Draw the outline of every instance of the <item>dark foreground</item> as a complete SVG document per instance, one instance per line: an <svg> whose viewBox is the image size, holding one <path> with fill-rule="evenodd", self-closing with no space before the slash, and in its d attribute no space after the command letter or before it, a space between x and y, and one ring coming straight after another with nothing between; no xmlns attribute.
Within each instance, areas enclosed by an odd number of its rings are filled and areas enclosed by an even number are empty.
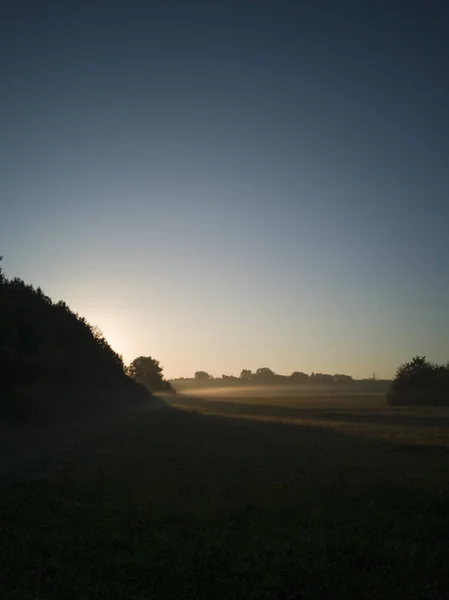
<svg viewBox="0 0 449 600"><path fill-rule="evenodd" d="M2 576L1 598L6 600L163 599L333 599L362 598L442 600L449 597L449 410L387 410L383 398L262 398L191 399L180 397L173 401L185 409L170 409L138 414L103 427L39 434L6 435L2 468L0 561Z"/></svg>

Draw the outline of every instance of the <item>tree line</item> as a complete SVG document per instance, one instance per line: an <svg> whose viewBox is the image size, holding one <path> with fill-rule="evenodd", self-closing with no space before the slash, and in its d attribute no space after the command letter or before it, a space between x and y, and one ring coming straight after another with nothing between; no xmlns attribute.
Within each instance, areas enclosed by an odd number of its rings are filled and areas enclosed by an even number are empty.
<svg viewBox="0 0 449 600"><path fill-rule="evenodd" d="M196 371L192 378L178 378L170 381L178 389L197 387L209 387L253 385L275 386L279 385L302 386L339 387L367 387L379 389L386 389L390 382L386 380L380 380L375 378L360 380L355 380L352 376L344 374L330 374L315 372L310 374L300 371L295 371L288 375L281 375L276 373L268 367L262 367L253 371L244 368L238 376L224 374L220 377L214 377L206 371Z"/></svg>

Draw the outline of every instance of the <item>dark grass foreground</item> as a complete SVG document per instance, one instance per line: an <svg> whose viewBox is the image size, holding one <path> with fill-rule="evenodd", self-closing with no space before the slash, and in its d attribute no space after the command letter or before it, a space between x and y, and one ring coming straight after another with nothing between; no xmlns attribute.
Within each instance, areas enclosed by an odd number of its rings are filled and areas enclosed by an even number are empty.
<svg viewBox="0 0 449 600"><path fill-rule="evenodd" d="M28 435L28 459L18 459L10 449L1 485L1 535L2 597L6 600L69 599L277 599L322 598L443 599L449 590L449 457L446 422L427 422L422 429L413 421L379 422L372 407L360 427L343 415L363 414L363 409L341 411L340 421L320 417L320 410L298 414L290 424L261 419L274 417L271 407L256 417L232 416L232 401L227 408L228 416L208 415L175 410L146 412L95 431L71 432L72 445L58 444L58 435L54 437L53 453L40 456L36 438ZM199 410L205 401L184 401Z"/></svg>

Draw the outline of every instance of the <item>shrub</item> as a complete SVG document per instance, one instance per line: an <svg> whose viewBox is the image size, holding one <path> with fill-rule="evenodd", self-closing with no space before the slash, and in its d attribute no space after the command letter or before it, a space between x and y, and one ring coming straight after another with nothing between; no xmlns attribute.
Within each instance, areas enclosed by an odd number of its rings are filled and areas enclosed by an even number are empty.
<svg viewBox="0 0 449 600"><path fill-rule="evenodd" d="M397 371L387 396L387 400L390 405L427 405L432 406L449 405L449 364L443 365L436 365L427 361L425 357L416 356L411 361L400 366Z"/></svg>

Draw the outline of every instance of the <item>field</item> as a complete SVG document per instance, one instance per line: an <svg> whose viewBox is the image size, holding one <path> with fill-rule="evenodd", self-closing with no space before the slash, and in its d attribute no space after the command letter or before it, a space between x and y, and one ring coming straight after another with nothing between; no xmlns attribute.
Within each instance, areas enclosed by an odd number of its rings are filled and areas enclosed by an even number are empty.
<svg viewBox="0 0 449 600"><path fill-rule="evenodd" d="M145 410L117 420L52 428L3 430L0 479L2 600L172 599L326 599L361 598L441 600L449 597L449 409L395 409L387 407L383 395L286 394L272 389L269 393L214 390L211 395L180 395L167 401L172 405Z"/></svg>

